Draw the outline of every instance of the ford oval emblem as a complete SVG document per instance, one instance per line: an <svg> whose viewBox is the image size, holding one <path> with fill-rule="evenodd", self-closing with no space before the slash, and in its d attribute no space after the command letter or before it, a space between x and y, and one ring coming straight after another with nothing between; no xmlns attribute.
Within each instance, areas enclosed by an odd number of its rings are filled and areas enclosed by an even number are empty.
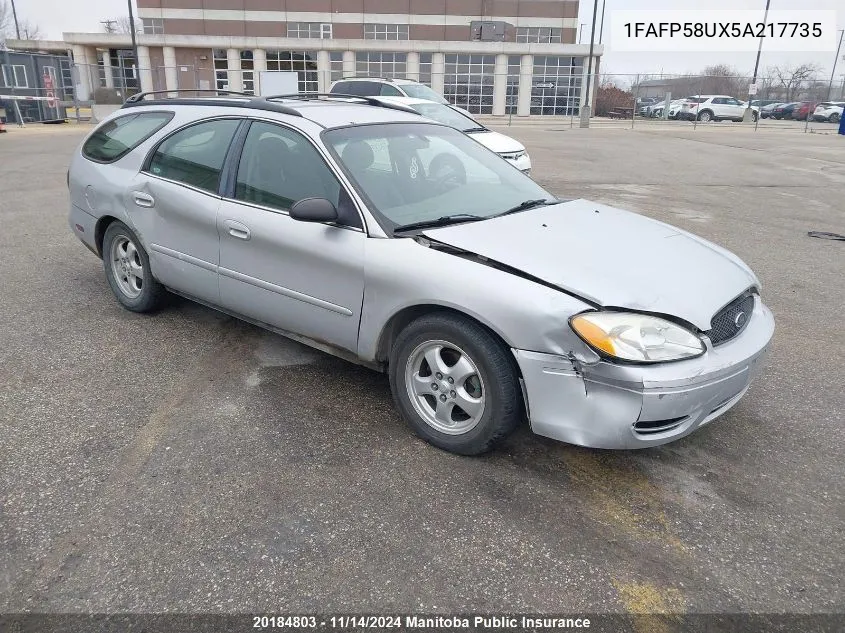
<svg viewBox="0 0 845 633"><path fill-rule="evenodd" d="M737 329L739 329L744 325L747 320L747 316L745 312L741 311L736 315L734 319L734 323Z"/></svg>

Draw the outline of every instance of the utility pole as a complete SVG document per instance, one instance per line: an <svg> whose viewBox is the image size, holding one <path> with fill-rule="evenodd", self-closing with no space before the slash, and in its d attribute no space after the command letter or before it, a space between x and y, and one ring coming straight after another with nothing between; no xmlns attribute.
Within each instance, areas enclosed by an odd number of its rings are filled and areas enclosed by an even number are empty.
<svg viewBox="0 0 845 633"><path fill-rule="evenodd" d="M588 128L591 114L591 106L590 93L592 73L592 63L594 51L596 24L598 9L598 0L594 0L594 6L592 20L591 37L588 62L588 69L585 95L580 110L580 128Z"/></svg>
<svg viewBox="0 0 845 633"><path fill-rule="evenodd" d="M599 44L603 44L603 29L605 17L606 0L602 0L602 14L600 26Z"/></svg>
<svg viewBox="0 0 845 633"><path fill-rule="evenodd" d="M755 92L760 60L763 42L763 38L759 38L759 43L752 82L751 82L755 87ZM743 116L743 121L750 121L752 118L752 113L753 111L751 107L752 95L749 87L748 106ZM766 4L763 22L764 27L766 23L771 0L766 0Z"/></svg>
<svg viewBox="0 0 845 633"><path fill-rule="evenodd" d="M19 25L16 12L15 1L11 0L11 4L16 33L16 38L20 41L20 32Z"/></svg>
<svg viewBox="0 0 845 633"><path fill-rule="evenodd" d="M117 20L113 19L107 19L99 22L104 26L105 33L116 33L118 29L117 28Z"/></svg>
<svg viewBox="0 0 845 633"><path fill-rule="evenodd" d="M839 43L834 61L833 67L829 84L828 97L829 100L832 99L833 82L836 68L843 40L843 35L845 35L845 29L840 31L840 38Z"/></svg>
<svg viewBox="0 0 845 633"><path fill-rule="evenodd" d="M139 93L141 83L139 62L137 41L136 40L136 31L133 11L132 0L127 0L129 15L130 28L131 36L131 40L134 58L135 74L138 85Z"/></svg>

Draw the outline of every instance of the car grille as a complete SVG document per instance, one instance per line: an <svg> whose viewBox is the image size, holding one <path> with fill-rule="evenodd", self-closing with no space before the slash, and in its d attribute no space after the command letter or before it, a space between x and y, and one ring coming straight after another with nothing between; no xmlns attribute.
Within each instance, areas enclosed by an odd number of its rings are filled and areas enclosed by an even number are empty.
<svg viewBox="0 0 845 633"><path fill-rule="evenodd" d="M751 317L755 301L755 294L745 294L735 299L714 316L711 322L711 329L706 333L715 347L734 338L745 328Z"/></svg>

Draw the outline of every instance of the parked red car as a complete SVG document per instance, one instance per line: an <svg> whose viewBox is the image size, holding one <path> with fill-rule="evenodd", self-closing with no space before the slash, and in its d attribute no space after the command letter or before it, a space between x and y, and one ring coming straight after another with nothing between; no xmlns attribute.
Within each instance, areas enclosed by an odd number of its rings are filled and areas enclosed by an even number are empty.
<svg viewBox="0 0 845 633"><path fill-rule="evenodd" d="M793 118L802 121L807 119L814 111L819 102L803 101L793 109Z"/></svg>

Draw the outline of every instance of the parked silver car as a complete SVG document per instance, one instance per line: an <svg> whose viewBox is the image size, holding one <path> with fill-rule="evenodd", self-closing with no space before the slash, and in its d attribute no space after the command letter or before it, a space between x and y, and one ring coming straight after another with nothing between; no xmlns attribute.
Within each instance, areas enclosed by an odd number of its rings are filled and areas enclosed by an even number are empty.
<svg viewBox="0 0 845 633"><path fill-rule="evenodd" d="M455 129L388 108L321 98L136 99L114 114L85 139L69 166L70 228L103 261L106 278L121 305L141 313L161 307L167 289L340 356L387 372L398 409L418 434L436 446L465 455L485 452L527 418L534 432L571 443L604 448L646 448L683 437L727 411L744 395L773 334L773 316L760 300L758 279L738 257L700 238L649 218L585 200L559 200L492 152Z"/></svg>

